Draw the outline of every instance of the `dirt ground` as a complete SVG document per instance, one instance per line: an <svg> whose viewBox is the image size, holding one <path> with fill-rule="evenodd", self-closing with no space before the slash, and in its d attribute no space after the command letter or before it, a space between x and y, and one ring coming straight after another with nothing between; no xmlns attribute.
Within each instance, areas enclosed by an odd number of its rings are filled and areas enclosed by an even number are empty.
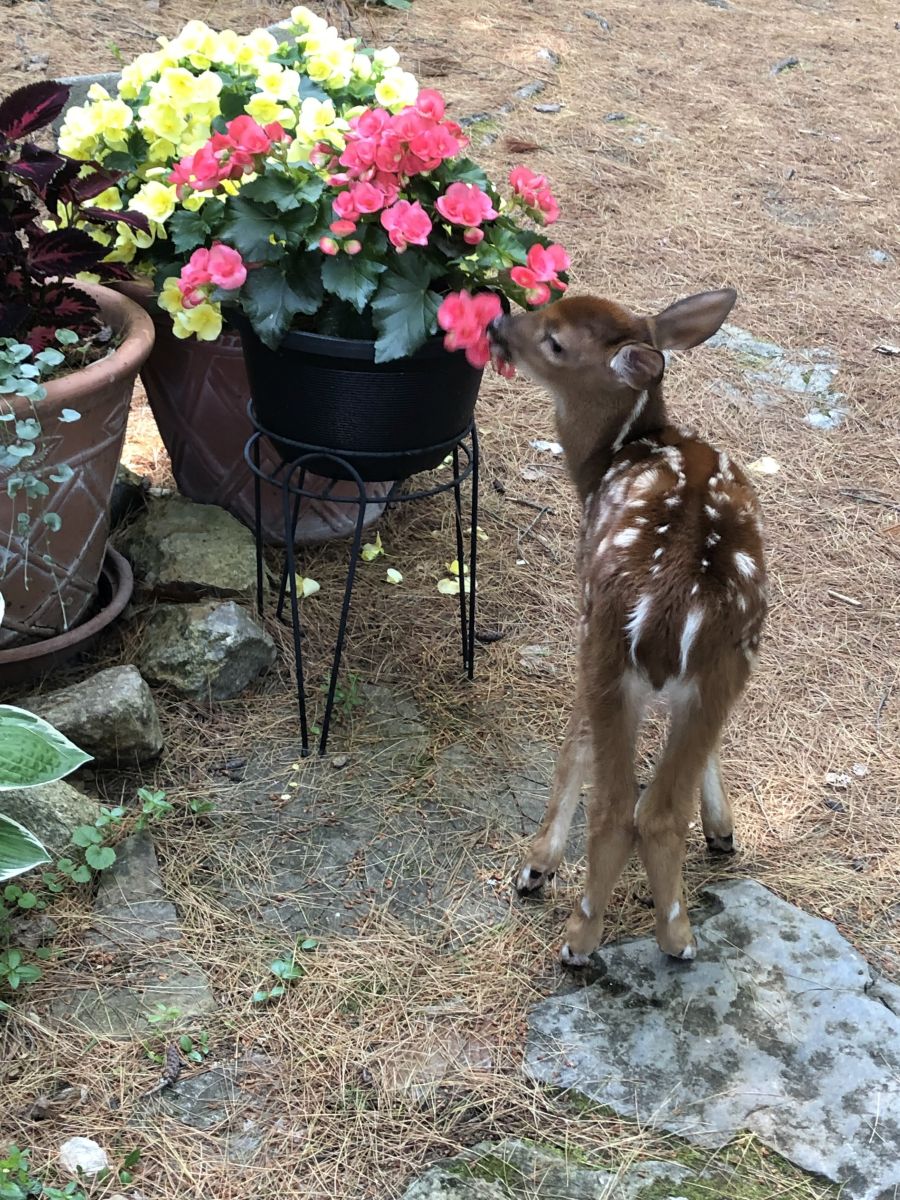
<svg viewBox="0 0 900 1200"><path fill-rule="evenodd" d="M557 233L572 254L573 291L607 293L637 309L653 310L691 291L733 284L740 293L733 323L788 349L823 348L835 354L845 419L835 430L810 426L805 398L789 391L755 404L741 357L705 347L672 363L668 376L669 409L746 464L771 455L782 469L757 480L766 518L772 608L760 664L726 740L723 757L738 817L741 855L725 866L708 861L693 841L687 871L691 895L722 873L751 875L794 903L833 920L879 970L900 978L900 771L900 360L873 347L900 342L900 158L896 70L900 34L895 3L870 0L596 0L597 11L552 0L415 0L409 13L355 7L352 29L375 44L394 44L421 81L446 93L454 118L474 117L474 153L499 178L521 160L552 179L563 210ZM297 998L277 1031L264 1032L241 992L277 941L247 929L215 896L190 894L190 875L209 832L200 826L163 831L158 846L165 875L181 898L186 935L207 958L225 1010L208 1025L226 1057L269 1036L276 1098L308 1113L320 1141L273 1130L267 1167L219 1166L173 1125L152 1135L117 1123L109 1108L154 1079L154 1069L132 1044L100 1043L85 1079L85 1044L41 1031L42 1006L68 973L102 968L80 944L89 910L74 899L58 918L64 952L60 978L34 989L34 1012L11 1029L5 1050L35 1057L12 1072L0 1128L46 1160L64 1137L96 1128L144 1151L143 1196L394 1196L421 1162L501 1131L549 1138L616 1155L675 1153L660 1140L601 1114L566 1114L513 1077L525 1007L555 986L553 956L565 910L577 893L581 864L570 862L547 910L523 915L511 900L507 934L476 936L450 970L429 944L388 921L373 920L360 940L336 940L317 977L336 1007ZM528 442L554 436L549 405L534 387L488 379L478 406L484 458L479 624L506 636L480 650L474 687L458 678L454 601L437 595L451 513L438 501L389 516L380 532L405 586L386 589L381 568L360 580L344 667L364 682L406 688L435 731L432 756L460 740L483 748L508 737L558 744L570 705L576 601L572 562L577 513L562 464ZM193 17L240 29L284 18L287 5L226 0L3 0L0 33L0 93L37 78L111 69ZM368 962L380 973L364 1036L403 1030L428 998L456 996L483 1013L501 1065L489 1078L427 1113L354 1105L354 1034L330 1018ZM284 757L296 736L286 655L272 679L251 696L212 709L163 700L168 749L151 780L177 798L212 791L228 756ZM310 655L320 669L333 628L343 551L335 545L312 552L304 567L323 587L308 607ZM35 1126L28 1105L49 1079L83 1079L91 1093L83 1112ZM748 1143L736 1152L759 1197L820 1194L817 1185L783 1173ZM137 403L128 460L164 484L168 468L146 408ZM647 930L639 875L632 866L614 900L616 937ZM535 675L520 652L535 643L547 647L552 670ZM332 750L354 752L354 721L336 728ZM514 863L514 845L496 849L497 874ZM538 80L546 86L534 99L516 99L516 90ZM331 1094L316 1083L317 1071L341 1080ZM840 791L825 782L829 772L850 777ZM435 787L432 758L423 765L424 785ZM529 533L536 512L516 498L548 507Z"/></svg>

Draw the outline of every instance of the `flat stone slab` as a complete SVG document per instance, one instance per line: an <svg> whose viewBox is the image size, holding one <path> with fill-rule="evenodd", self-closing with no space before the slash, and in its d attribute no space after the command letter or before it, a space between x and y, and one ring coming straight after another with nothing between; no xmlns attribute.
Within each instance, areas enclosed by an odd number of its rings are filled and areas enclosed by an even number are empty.
<svg viewBox="0 0 900 1200"><path fill-rule="evenodd" d="M897 991L875 979L870 967L832 925L788 904L754 881L737 881L707 889L718 910L696 922L700 955L694 964L677 964L663 958L650 938L605 947L593 957L597 983L547 1000L531 1010L524 1066L532 1078L576 1092L633 1120L677 1133L704 1147L721 1147L742 1130L749 1130L794 1164L844 1185L844 1200L894 1200L900 1193L900 1020L895 1012Z"/></svg>
<svg viewBox="0 0 900 1200"><path fill-rule="evenodd" d="M676 1164L657 1162L637 1163L616 1174L590 1167L551 1148L540 1147L527 1142L509 1139L499 1143L483 1143L428 1170L407 1188L401 1200L644 1200L679 1200L679 1189L684 1182L695 1177L692 1171Z"/></svg>
<svg viewBox="0 0 900 1200"><path fill-rule="evenodd" d="M175 907L165 896L152 838L146 832L128 837L117 847L117 859L111 868L102 874L94 907L94 928L90 940L109 949L130 949L136 945L179 941L181 936Z"/></svg>

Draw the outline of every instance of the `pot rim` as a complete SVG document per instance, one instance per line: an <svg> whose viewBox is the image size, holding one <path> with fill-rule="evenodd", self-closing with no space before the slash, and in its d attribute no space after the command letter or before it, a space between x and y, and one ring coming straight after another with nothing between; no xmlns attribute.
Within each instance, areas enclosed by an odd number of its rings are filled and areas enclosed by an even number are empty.
<svg viewBox="0 0 900 1200"><path fill-rule="evenodd" d="M88 641L108 627L120 616L132 595L134 582L131 564L107 542L101 574L106 574L111 581L113 593L109 603L87 621L52 637L36 642L0 649L0 677L4 667L29 663L70 651L74 654L80 644Z"/></svg>
<svg viewBox="0 0 900 1200"><path fill-rule="evenodd" d="M100 285L77 281L77 286L93 297L99 304L103 318L123 335L121 342L110 355L44 384L47 394L41 405L64 407L69 400L75 401L85 395L89 396L132 372L136 374L151 352L155 337L155 328L151 317L138 303L121 293ZM26 398L16 396L10 398L15 402L31 404Z"/></svg>

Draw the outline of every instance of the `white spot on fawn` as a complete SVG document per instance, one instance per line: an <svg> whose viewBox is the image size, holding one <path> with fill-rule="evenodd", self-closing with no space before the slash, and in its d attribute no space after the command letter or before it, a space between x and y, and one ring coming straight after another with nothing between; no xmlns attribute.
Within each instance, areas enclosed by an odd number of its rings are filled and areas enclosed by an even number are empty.
<svg viewBox="0 0 900 1200"><path fill-rule="evenodd" d="M656 528L656 532L659 534L663 534L668 531L669 527L667 523Z"/></svg>
<svg viewBox="0 0 900 1200"><path fill-rule="evenodd" d="M698 582L695 582L692 587L690 594L693 596L699 592L700 586Z"/></svg>
<svg viewBox="0 0 900 1200"><path fill-rule="evenodd" d="M644 624L648 617L653 597L646 593L638 599L631 612L624 628L625 635L630 640L632 660L636 663L636 649L640 639Z"/></svg>
<svg viewBox="0 0 900 1200"><path fill-rule="evenodd" d="M719 511L714 507L709 505L705 505L704 510L711 520L716 520L720 515Z"/></svg>
<svg viewBox="0 0 900 1200"><path fill-rule="evenodd" d="M701 569L705 571L709 566L709 560L704 557L701 561Z"/></svg>
<svg viewBox="0 0 900 1200"><path fill-rule="evenodd" d="M756 573L756 564L753 558L747 553L743 551L737 551L734 555L734 559L735 565L739 573L745 578L752 578Z"/></svg>
<svg viewBox="0 0 900 1200"><path fill-rule="evenodd" d="M721 540L721 535L713 530L706 539L706 546L712 548Z"/></svg>
<svg viewBox="0 0 900 1200"><path fill-rule="evenodd" d="M681 502L680 496L676 495L671 495L666 498L664 502L667 507L672 508L677 507Z"/></svg>
<svg viewBox="0 0 900 1200"><path fill-rule="evenodd" d="M627 527L618 532L613 538L613 544L620 547L627 547L633 544L637 540L640 535L640 529L633 527Z"/></svg>
<svg viewBox="0 0 900 1200"><path fill-rule="evenodd" d="M668 921L671 922L677 919L681 912L681 904L677 899L671 906L668 913Z"/></svg>
<svg viewBox="0 0 900 1200"><path fill-rule="evenodd" d="M659 547L654 551L653 558L656 559L660 558L663 555L664 551L663 547Z"/></svg>
<svg viewBox="0 0 900 1200"><path fill-rule="evenodd" d="M690 653L703 619L703 610L698 607L694 607L688 612L680 640L680 655L681 675L686 674Z"/></svg>

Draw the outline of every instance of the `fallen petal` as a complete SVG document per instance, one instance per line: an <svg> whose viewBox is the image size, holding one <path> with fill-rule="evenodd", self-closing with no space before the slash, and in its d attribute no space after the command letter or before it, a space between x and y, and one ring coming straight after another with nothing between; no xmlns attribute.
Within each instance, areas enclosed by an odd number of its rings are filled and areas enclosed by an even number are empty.
<svg viewBox="0 0 900 1200"><path fill-rule="evenodd" d="M460 589L460 582L458 578L449 579L445 578L439 581L437 585L437 589L441 595L459 595Z"/></svg>
<svg viewBox="0 0 900 1200"><path fill-rule="evenodd" d="M388 568L386 574L386 581L391 584L397 585L403 582L403 577L400 571L394 568Z"/></svg>
<svg viewBox="0 0 900 1200"><path fill-rule="evenodd" d="M759 475L772 476L776 474L780 471L781 467L780 463L772 457L768 456L764 456L748 465L748 470Z"/></svg>

